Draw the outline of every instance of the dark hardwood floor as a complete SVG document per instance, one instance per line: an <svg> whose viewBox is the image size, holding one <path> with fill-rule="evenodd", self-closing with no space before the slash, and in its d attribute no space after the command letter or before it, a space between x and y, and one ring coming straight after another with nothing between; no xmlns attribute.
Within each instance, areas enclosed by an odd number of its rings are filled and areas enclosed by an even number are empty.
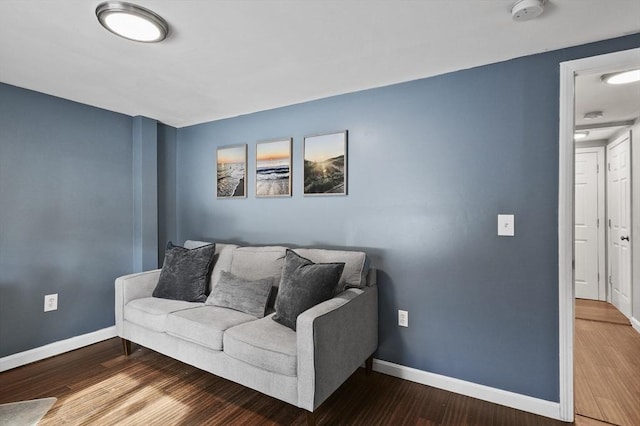
<svg viewBox="0 0 640 426"><path fill-rule="evenodd" d="M0 403L55 396L58 400L39 425L305 425L305 413L295 407L136 345L129 357L123 356L120 339L111 339L100 343L5 372L0 374ZM367 376L361 368L319 408L316 418L319 425L479 425L531 426L566 425L561 422L377 373ZM616 425L640 425L640 335L611 311L610 306L588 303L581 313L593 319L576 319L575 348L575 378L576 426Z"/></svg>
<svg viewBox="0 0 640 426"><path fill-rule="evenodd" d="M304 425L305 414L295 407L136 345L131 356L123 357L120 339L111 339L103 342L0 374L0 403L55 396L58 400L39 425ZM316 419L319 425L484 425L527 426L564 425L564 423L374 372L368 377L361 368L319 408Z"/></svg>

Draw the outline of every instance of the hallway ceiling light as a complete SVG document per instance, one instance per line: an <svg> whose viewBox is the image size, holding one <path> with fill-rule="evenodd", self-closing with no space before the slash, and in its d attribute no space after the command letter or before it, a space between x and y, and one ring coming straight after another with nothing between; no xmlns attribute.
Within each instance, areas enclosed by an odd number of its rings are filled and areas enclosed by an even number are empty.
<svg viewBox="0 0 640 426"><path fill-rule="evenodd" d="M574 140L580 140L586 138L589 134L589 132L587 131L580 131L574 133Z"/></svg>
<svg viewBox="0 0 640 426"><path fill-rule="evenodd" d="M130 3L118 1L108 1L99 5L96 9L95 13L101 25L109 31L117 35L130 40L141 42L158 42L165 39L169 30L168 25L162 17L147 9Z"/></svg>
<svg viewBox="0 0 640 426"><path fill-rule="evenodd" d="M596 111L591 111L584 114L584 119L589 120L595 119L603 117L603 111L598 111L600 110Z"/></svg>
<svg viewBox="0 0 640 426"><path fill-rule="evenodd" d="M640 81L640 68L626 71L607 74L601 76L601 80L606 83L615 85L632 83Z"/></svg>

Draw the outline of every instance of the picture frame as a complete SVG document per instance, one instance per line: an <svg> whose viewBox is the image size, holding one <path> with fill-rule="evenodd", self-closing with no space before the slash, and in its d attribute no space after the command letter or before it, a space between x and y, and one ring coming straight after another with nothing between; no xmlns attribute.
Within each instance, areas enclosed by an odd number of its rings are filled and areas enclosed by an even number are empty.
<svg viewBox="0 0 640 426"><path fill-rule="evenodd" d="M290 197L292 194L291 183L292 167L292 138L281 139L264 141L256 143L256 198L277 197Z"/></svg>
<svg viewBox="0 0 640 426"><path fill-rule="evenodd" d="M223 146L217 148L216 163L217 179L216 194L217 198L246 198L247 190L247 144L235 145Z"/></svg>
<svg viewBox="0 0 640 426"><path fill-rule="evenodd" d="M347 175L348 167L347 158L348 130L304 137L303 158L304 165L303 172L303 196L336 195L347 195Z"/></svg>

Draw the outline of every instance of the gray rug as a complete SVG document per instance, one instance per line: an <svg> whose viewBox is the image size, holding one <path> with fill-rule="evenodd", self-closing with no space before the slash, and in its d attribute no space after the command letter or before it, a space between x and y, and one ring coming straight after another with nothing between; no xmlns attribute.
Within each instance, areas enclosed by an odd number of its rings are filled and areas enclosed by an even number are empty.
<svg viewBox="0 0 640 426"><path fill-rule="evenodd" d="M25 401L4 404L0 404L0 426L31 426L36 425L53 405L57 399L53 398L47 398Z"/></svg>

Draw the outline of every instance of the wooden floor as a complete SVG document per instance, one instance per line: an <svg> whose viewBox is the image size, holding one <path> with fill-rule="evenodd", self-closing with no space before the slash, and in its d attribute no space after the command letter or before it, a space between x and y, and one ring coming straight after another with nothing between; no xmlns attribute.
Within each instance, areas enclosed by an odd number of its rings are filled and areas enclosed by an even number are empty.
<svg viewBox="0 0 640 426"><path fill-rule="evenodd" d="M295 407L136 345L132 356L124 357L119 339L112 339L0 374L0 403L56 396L58 400L39 425L305 425L305 414ZM316 421L321 425L417 425L426 426L445 425L458 426L473 425L538 426L567 424L561 422L377 373L367 376L361 368L319 408ZM576 422L577 426L620 425L640 425L640 335L629 326L605 322L577 319L575 348Z"/></svg>
<svg viewBox="0 0 640 426"><path fill-rule="evenodd" d="M582 299L575 299L575 315L576 319L581 319L627 325L631 325L629 320L617 309L612 305L606 302Z"/></svg>
<svg viewBox="0 0 640 426"><path fill-rule="evenodd" d="M576 317L575 326L574 376L575 384L575 403L576 413L589 418L601 420L610 424L635 426L640 424L640 334L631 327L629 321L611 305L605 302L580 301L576 299L576 315L579 306L586 307L582 312L582 318L593 318L588 320Z"/></svg>
<svg viewBox="0 0 640 426"><path fill-rule="evenodd" d="M0 374L0 403L55 396L58 400L39 425L305 425L305 414L295 407L138 346L130 357L123 357L119 339L110 340ZM317 413L317 423L323 425L504 425L541 426L566 424L557 421L418 384L375 372L367 377L361 368L321 406Z"/></svg>

